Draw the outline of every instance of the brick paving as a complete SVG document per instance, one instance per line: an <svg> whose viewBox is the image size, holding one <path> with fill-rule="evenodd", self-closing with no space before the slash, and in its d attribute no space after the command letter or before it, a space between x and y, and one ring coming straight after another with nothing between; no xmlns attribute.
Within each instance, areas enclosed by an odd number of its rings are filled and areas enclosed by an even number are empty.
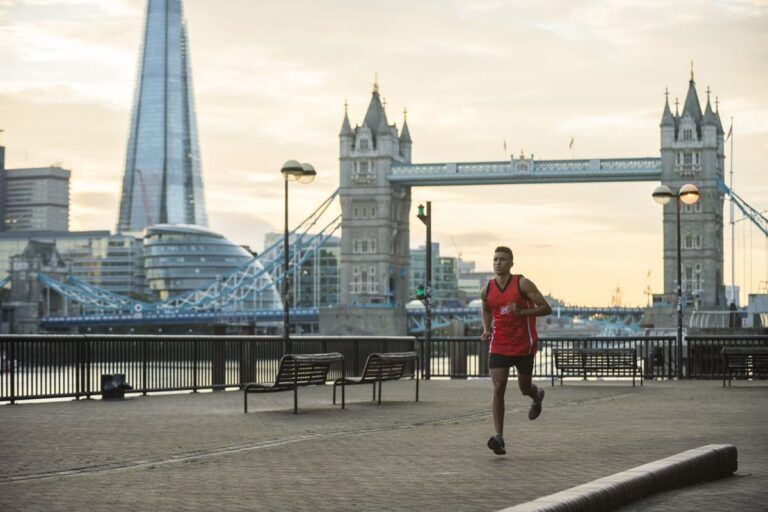
<svg viewBox="0 0 768 512"><path fill-rule="evenodd" d="M385 383L382 407L371 403L369 386L348 388L348 407L344 411L330 404L331 388L315 387L300 390L298 416L292 415L292 393L249 395L249 415L242 414L242 393L233 392L139 396L123 401L67 401L0 406L0 511L114 510L359 511L418 510L495 511L705 444L730 442L739 448L739 471L736 477L661 494L627 506L622 511L767 510L768 499L768 385L740 382L730 389L721 389L719 381L651 382L642 388L622 382L571 382L562 387L548 385L543 415L533 423L526 419L530 401L508 387L506 434L509 455L497 458L484 445L493 428L488 409L490 381L423 381L420 404L413 403L413 382Z"/></svg>

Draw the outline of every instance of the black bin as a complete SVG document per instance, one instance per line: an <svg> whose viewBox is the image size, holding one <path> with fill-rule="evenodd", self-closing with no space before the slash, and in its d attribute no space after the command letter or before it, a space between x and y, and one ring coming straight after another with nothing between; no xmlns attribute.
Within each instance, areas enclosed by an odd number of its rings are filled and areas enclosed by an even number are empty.
<svg viewBox="0 0 768 512"><path fill-rule="evenodd" d="M123 399L126 390L133 390L132 386L125 382L125 374L101 374L101 387L102 399Z"/></svg>

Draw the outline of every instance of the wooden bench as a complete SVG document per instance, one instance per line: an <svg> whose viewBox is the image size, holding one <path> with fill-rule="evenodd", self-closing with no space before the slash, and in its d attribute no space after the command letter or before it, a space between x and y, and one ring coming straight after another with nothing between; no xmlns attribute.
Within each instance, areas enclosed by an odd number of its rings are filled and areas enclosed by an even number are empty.
<svg viewBox="0 0 768 512"><path fill-rule="evenodd" d="M409 362L413 362L413 372L411 376L416 382L415 402L419 402L419 380L417 370L419 366L419 358L417 352L399 352L395 353L371 353L367 359L361 377L343 377L334 381L333 401L334 405L336 398L336 386L341 385L343 390L344 385L373 384L373 400L376 400L376 385L378 382L378 404L381 405L381 396L382 382L396 380L403 378Z"/></svg>
<svg viewBox="0 0 768 512"><path fill-rule="evenodd" d="M288 391L294 390L294 413L298 414L298 388L304 386L326 384L331 364L336 363L341 363L343 377L345 373L344 360L342 353L326 353L322 354L286 354L281 358L274 383L249 383L244 386L244 413L247 413L248 404L247 399L249 393L258 393ZM344 388L342 383L342 409L345 408ZM334 387L334 405L335 403L335 385Z"/></svg>
<svg viewBox="0 0 768 512"><path fill-rule="evenodd" d="M597 376L629 376L631 371L634 388L636 375L640 376L641 387L643 383L643 376L637 361L637 350L632 348L583 349L581 348L571 348L567 349L553 349L555 366L559 372L560 384L563 385L563 376L580 376L585 377L589 374ZM552 381L553 386L555 377L553 374Z"/></svg>
<svg viewBox="0 0 768 512"><path fill-rule="evenodd" d="M734 377L753 378L768 378L768 347L763 346L761 347L723 347L722 351L723 371L723 388L727 378L728 386L731 386L731 381Z"/></svg>

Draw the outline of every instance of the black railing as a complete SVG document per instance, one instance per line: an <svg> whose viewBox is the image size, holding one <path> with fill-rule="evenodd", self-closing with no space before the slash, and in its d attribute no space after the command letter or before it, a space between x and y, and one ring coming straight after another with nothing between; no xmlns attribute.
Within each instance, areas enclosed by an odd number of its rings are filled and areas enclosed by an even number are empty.
<svg viewBox="0 0 768 512"><path fill-rule="evenodd" d="M274 379L282 352L282 337L256 336L182 336L54 335L22 336L0 336L0 401L65 397L86 398L101 394L101 375L120 373L133 388L133 393L234 388L250 382L268 382ZM291 338L289 351L293 353L341 352L344 356L348 375L359 375L369 354L375 352L417 351L421 356L423 376L428 365L430 377L454 378L487 377L488 344L475 337L450 338L433 336L429 355L425 354L423 340L411 337L335 337L308 336ZM673 378L675 374L675 337L600 337L588 338L540 338L534 369L534 378L551 378L555 373L552 351L557 348L633 348L637 350L639 364L646 379ZM685 376L689 378L723 378L721 351L723 346L768 346L768 336L688 336L684 344ZM339 377L335 369L331 377ZM603 377L612 377L609 371Z"/></svg>
<svg viewBox="0 0 768 512"><path fill-rule="evenodd" d="M539 350L535 358L533 374L534 378L550 378L555 375L553 350L559 348L633 348L637 350L638 358L646 379L661 378L672 378L674 374L674 337L594 337L590 338L576 337L539 338ZM430 355L423 364L429 364L432 377L470 378L475 377L485 377L489 375L487 366L488 342L482 342L476 337L432 337ZM608 371L602 376L611 377L612 373ZM516 373L513 367L512 376Z"/></svg>
<svg viewBox="0 0 768 512"><path fill-rule="evenodd" d="M723 379L724 371L722 355L722 348L727 346L734 347L768 347L768 335L720 336L708 335L706 336L690 336L686 338L686 351L687 355L685 377L699 379Z"/></svg>
<svg viewBox="0 0 768 512"><path fill-rule="evenodd" d="M282 352L282 337L248 336L159 336L75 335L69 336L42 335L38 336L0 336L0 401L66 397L85 398L101 394L101 374L123 374L135 393L234 388L252 382L268 382L274 379ZM348 375L359 375L369 354L375 352L395 352L417 350L416 338L409 337L329 337L309 336L292 338L289 349L293 353L314 353L339 352L344 354ZM341 376L338 369L328 375L334 379Z"/></svg>

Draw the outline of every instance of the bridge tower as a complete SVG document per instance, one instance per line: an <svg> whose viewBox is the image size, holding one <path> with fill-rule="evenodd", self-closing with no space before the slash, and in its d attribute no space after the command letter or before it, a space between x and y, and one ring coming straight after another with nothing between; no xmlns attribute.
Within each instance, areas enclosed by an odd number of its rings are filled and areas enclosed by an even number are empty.
<svg viewBox="0 0 768 512"><path fill-rule="evenodd" d="M407 334L407 318L404 306L409 298L409 216L411 196L410 186L390 182L388 178L394 165L410 164L412 140L405 120L400 131L395 124L389 124L379 93L378 83L374 83L372 96L362 125L351 127L346 109L340 134L340 198L342 213L341 255L340 262L340 307L320 312L320 331L324 334Z"/></svg>
<svg viewBox="0 0 768 512"><path fill-rule="evenodd" d="M687 93L681 114L676 100L675 114L672 114L667 96L660 126L661 134L661 182L676 192L684 183L693 183L699 188L701 196L698 202L693 205L681 205L682 288L688 311L694 308L707 309L722 309L725 305L723 262L723 211L724 195L718 187L717 181L723 179L724 161L724 134L718 108L712 109L709 87L707 91L707 103L703 114L700 105L692 69ZM664 244L664 294L670 304L674 304L675 300L677 275L675 203L671 202L664 207L663 220Z"/></svg>

